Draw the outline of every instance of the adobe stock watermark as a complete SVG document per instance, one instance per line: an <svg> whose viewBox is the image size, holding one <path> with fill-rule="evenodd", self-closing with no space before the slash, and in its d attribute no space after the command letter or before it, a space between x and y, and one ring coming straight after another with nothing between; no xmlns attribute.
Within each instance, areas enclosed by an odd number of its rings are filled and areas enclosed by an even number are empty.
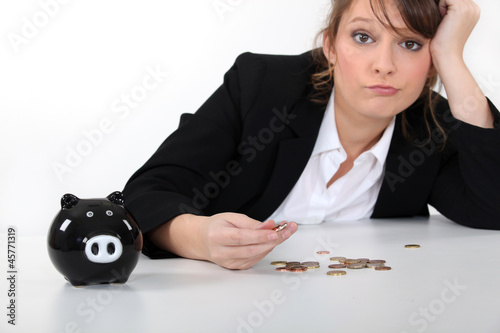
<svg viewBox="0 0 500 333"><path fill-rule="evenodd" d="M487 78L485 76L481 75L478 76L476 81L479 87L479 88L475 90L473 94L466 97L460 105L456 105L457 111L466 114L472 114L476 113L480 106L480 105L484 103L483 95L493 95L497 90L500 86L500 81L495 81L491 73Z"/></svg>
<svg viewBox="0 0 500 333"><path fill-rule="evenodd" d="M414 141L415 147L407 157L400 155L396 158L399 162L397 172L386 171L384 177L386 182L389 186L391 192L395 192L397 183L404 183L416 170L419 167L425 163L427 158L431 157L440 147L445 142L445 138L443 134L439 129L436 128L432 130L430 140L428 143L424 140L415 139ZM454 123L450 128L454 130L461 124L452 117L451 110L448 110L444 117L446 122Z"/></svg>
<svg viewBox="0 0 500 333"><path fill-rule="evenodd" d="M477 81L477 82L481 89L484 94L488 96L488 95L493 94L497 92L498 88L500 88L500 81L492 76L494 74L490 74L487 78L484 76L478 76Z"/></svg>
<svg viewBox="0 0 500 333"><path fill-rule="evenodd" d="M300 289L304 281L309 279L310 275L306 273L302 274L283 272L282 279L283 288L276 288L271 291L266 299L260 300L256 300L252 303L253 310L244 315L236 317L236 333L252 333L264 325L266 320L272 317L276 310L281 305L288 301L292 301L290 293L293 293ZM332 240L331 236L325 237L318 237L316 240L316 245L314 249L315 256L305 258L300 261L316 261L321 262L327 260L329 261L329 256L315 254L320 250L325 250L333 252L341 246Z"/></svg>
<svg viewBox="0 0 500 333"><path fill-rule="evenodd" d="M62 5L66 5L71 0L40 0L38 3L39 9L34 12L29 18L25 16L21 17L21 26L19 32L8 32L7 37L15 53L19 53L21 45L26 45L37 36L39 35L40 31L46 27L54 18L58 16Z"/></svg>
<svg viewBox="0 0 500 333"><path fill-rule="evenodd" d="M457 300L467 288L468 286L462 285L458 282L458 278L455 278L453 282L446 280L444 282L445 286L438 297L430 301L427 306L419 307L419 309L411 314L408 319L409 325L415 328L414 332L422 333L426 331L431 323L434 323L438 318L441 315L445 312L448 306L457 301ZM410 333L407 331L403 331L399 333Z"/></svg>
<svg viewBox="0 0 500 333"><path fill-rule="evenodd" d="M211 3L214 9L218 15L221 20L224 21L226 13L234 11L234 9L242 4L243 0L215 0Z"/></svg>
<svg viewBox="0 0 500 333"><path fill-rule="evenodd" d="M154 68L150 66L145 66L145 74L140 83L136 84L126 93L122 93L119 97L115 98L111 104L111 112L114 116L113 117L107 116L101 119L94 128L86 129L82 130L81 138L74 146L66 145L64 158L59 161L57 160L52 162L51 167L55 175L61 183L66 175L72 173L83 161L87 157L99 146L104 142L105 137L114 131L118 122L123 121L130 116L132 110L137 108L146 98L164 82L168 73L163 71L158 64Z"/></svg>
<svg viewBox="0 0 500 333"><path fill-rule="evenodd" d="M113 301L116 295L123 293L122 285L107 285L105 290L100 290L95 293L88 296L75 306L75 313L76 317L62 325L62 329L57 332L72 333L79 333L87 331L84 327L92 323ZM123 268L121 273L114 269L110 272L119 280L122 280L123 272Z"/></svg>
<svg viewBox="0 0 500 333"><path fill-rule="evenodd" d="M234 159L227 162L224 170L212 171L208 173L210 180L201 188L193 188L192 207L182 203L177 207L181 213L192 213L193 209L202 210L208 206L211 201L220 195L221 191L225 189L230 184L232 177L238 176L244 169L239 160ZM282 132L291 121L296 118L296 115L289 113L286 107L281 111L275 107L272 111L274 115L270 120L267 126L260 129L256 136L250 135L246 138L238 145L237 150L241 157L248 163L252 163L258 155L258 153L266 149L267 145L273 141L278 133Z"/></svg>
<svg viewBox="0 0 500 333"><path fill-rule="evenodd" d="M387 171L384 177L391 191L394 192L398 183L403 183L415 172L417 168L424 164L427 158L431 157L444 142L444 136L436 127L431 133L431 137L428 143L424 140L415 139L414 143L416 147L407 157L400 155L398 157L398 166L397 173ZM477 112L480 104L484 102L483 95L494 94L500 86L500 81L495 81L492 74L486 78L483 75L478 77L477 82L480 88L472 95L466 97L461 105L456 106L458 112L462 112L468 114ZM455 130L462 124L454 118L451 110L449 108L443 116L444 122L448 124L447 129Z"/></svg>

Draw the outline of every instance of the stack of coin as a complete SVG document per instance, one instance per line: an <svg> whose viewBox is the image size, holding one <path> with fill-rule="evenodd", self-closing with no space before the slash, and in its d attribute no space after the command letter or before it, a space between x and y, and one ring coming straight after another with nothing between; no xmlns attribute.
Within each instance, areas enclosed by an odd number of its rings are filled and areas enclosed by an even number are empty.
<svg viewBox="0 0 500 333"><path fill-rule="evenodd" d="M334 269L346 268L351 269L373 268L377 270L390 270L392 267L385 266L386 260L371 260L368 258L364 258L352 259L344 257L331 257L330 260L339 262L339 264L332 264L327 267Z"/></svg>
<svg viewBox="0 0 500 333"><path fill-rule="evenodd" d="M353 269L372 268L381 271L391 270L391 267L385 265L386 261L381 259L373 260L366 258L353 259L344 257L331 257L330 260L340 262L337 264L331 264L327 267L335 270L327 271L327 275L334 276L346 275L346 271L338 270L344 268ZM303 272L309 270L321 268L319 262L311 261L306 262L292 261L274 261L270 264L277 266L276 271Z"/></svg>
<svg viewBox="0 0 500 333"><path fill-rule="evenodd" d="M290 261L291 262L283 261L274 261L270 264L278 266L280 266L275 269L278 271L303 272L307 271L307 270L320 268L320 266L319 262L315 262L311 261L306 262Z"/></svg>
<svg viewBox="0 0 500 333"><path fill-rule="evenodd" d="M331 257L330 260L339 262L336 264L332 264L327 267L335 270L327 271L327 275L336 276L345 275L347 271L338 270L344 268L353 269L372 268L378 271L384 271L391 270L391 267L385 265L386 261L381 259L373 260L366 258L351 259L344 257ZM319 262L300 262L296 261L292 262L282 261L275 261L270 264L280 266L275 269L279 271L304 272L308 270L321 268ZM420 245L416 244L408 244L404 247L413 249L420 248ZM280 231L286 227L287 223L286 222L275 228L276 231ZM317 254L324 255L329 254L329 251L321 250L323 251L317 251Z"/></svg>

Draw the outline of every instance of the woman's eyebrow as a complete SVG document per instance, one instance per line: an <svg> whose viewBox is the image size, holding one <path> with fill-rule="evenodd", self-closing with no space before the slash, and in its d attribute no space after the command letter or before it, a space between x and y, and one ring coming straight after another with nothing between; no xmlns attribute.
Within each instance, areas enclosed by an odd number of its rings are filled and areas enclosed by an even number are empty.
<svg viewBox="0 0 500 333"><path fill-rule="evenodd" d="M359 17L355 17L348 22L348 24L349 24L361 21L361 22L372 23L374 22L374 20L369 18L363 17L357 16Z"/></svg>
<svg viewBox="0 0 500 333"><path fill-rule="evenodd" d="M412 30L405 26L403 27L393 27L398 34L398 35L410 37L414 35L418 35L419 34L412 31ZM347 22L347 24L352 24L358 22L364 22L369 24L373 24L376 22L380 22L374 20L370 18L358 16L359 17L354 17L354 18Z"/></svg>

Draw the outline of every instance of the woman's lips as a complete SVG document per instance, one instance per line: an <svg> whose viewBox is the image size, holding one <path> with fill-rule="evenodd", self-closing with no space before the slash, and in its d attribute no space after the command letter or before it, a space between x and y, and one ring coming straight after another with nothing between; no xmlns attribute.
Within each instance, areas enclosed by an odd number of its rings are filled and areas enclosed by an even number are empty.
<svg viewBox="0 0 500 333"><path fill-rule="evenodd" d="M388 96L392 96L399 92L399 89L397 89L391 86L381 85L374 85L376 86L372 86L366 87L376 94L381 95Z"/></svg>

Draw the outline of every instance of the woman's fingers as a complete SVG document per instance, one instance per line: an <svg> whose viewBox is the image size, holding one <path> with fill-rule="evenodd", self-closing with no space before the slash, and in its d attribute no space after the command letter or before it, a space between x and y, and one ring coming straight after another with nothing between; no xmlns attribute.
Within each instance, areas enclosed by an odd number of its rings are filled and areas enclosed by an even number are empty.
<svg viewBox="0 0 500 333"><path fill-rule="evenodd" d="M473 30L480 16L480 8L471 0L441 0L439 4L439 9L443 18L431 43L431 51L434 56L443 57L445 61L451 57L462 57L463 50L468 38Z"/></svg>
<svg viewBox="0 0 500 333"><path fill-rule="evenodd" d="M230 246L240 246L267 243L278 240L278 244L292 235L297 229L297 225L294 223L290 223L288 227L279 232L274 231L275 224L274 221L270 220L263 223L258 221L241 214L228 213L215 215L213 218L220 219L219 223L220 227L211 234L212 240L218 244ZM288 229L288 233L284 231Z"/></svg>
<svg viewBox="0 0 500 333"><path fill-rule="evenodd" d="M290 222L286 228L278 232L273 230L274 226L274 221L259 222L241 214L226 213L212 216L209 228L207 232L208 245L211 261L223 267L234 269L239 269L251 267L263 258L277 246L290 237L297 229L297 223Z"/></svg>

